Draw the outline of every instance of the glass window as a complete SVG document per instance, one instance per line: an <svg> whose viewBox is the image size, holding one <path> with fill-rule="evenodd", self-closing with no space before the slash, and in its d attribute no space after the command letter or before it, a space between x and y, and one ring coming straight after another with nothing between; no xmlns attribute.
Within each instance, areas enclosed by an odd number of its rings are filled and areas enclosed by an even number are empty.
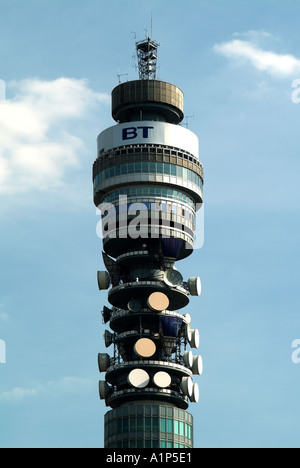
<svg viewBox="0 0 300 468"><path fill-rule="evenodd" d="M128 174L133 174L134 172L134 163L128 163Z"/></svg>
<svg viewBox="0 0 300 468"><path fill-rule="evenodd" d="M162 448L166 448L167 446L166 445L166 441L161 441L160 444L161 449Z"/></svg>
<svg viewBox="0 0 300 468"><path fill-rule="evenodd" d="M121 164L121 173L122 175L127 174L127 164L123 164L122 166Z"/></svg>
<svg viewBox="0 0 300 468"><path fill-rule="evenodd" d="M123 431L123 426L122 419L118 419L117 422L117 434L121 434Z"/></svg>
<svg viewBox="0 0 300 468"><path fill-rule="evenodd" d="M154 162L150 162L149 165L149 172L151 173L155 173L156 171L156 163Z"/></svg>
<svg viewBox="0 0 300 468"><path fill-rule="evenodd" d="M140 162L136 162L135 165L135 173L141 173L142 171L142 163Z"/></svg>
<svg viewBox="0 0 300 468"><path fill-rule="evenodd" d="M158 431L159 429L159 419L158 417L154 417L152 420L152 426L153 424L152 430L154 431Z"/></svg>
<svg viewBox="0 0 300 468"><path fill-rule="evenodd" d="M172 176L176 176L176 165L172 164L171 165L171 174Z"/></svg>
<svg viewBox="0 0 300 468"><path fill-rule="evenodd" d="M179 422L180 421L176 420L174 422L174 433L178 435L179 435Z"/></svg>
<svg viewBox="0 0 300 468"><path fill-rule="evenodd" d="M188 178L188 170L186 168L182 168L183 170L183 177L186 181Z"/></svg>
<svg viewBox="0 0 300 468"><path fill-rule="evenodd" d="M173 448L173 443L171 442L167 442L167 448Z"/></svg>
<svg viewBox="0 0 300 468"><path fill-rule="evenodd" d="M167 427L166 423L166 419L165 418L161 418L160 421L160 428L161 432L166 432Z"/></svg>
<svg viewBox="0 0 300 468"><path fill-rule="evenodd" d="M124 433L128 432L128 418L124 418L123 421L123 431Z"/></svg>
<svg viewBox="0 0 300 468"><path fill-rule="evenodd" d="M181 166L177 166L177 176L181 178L183 177L183 168Z"/></svg>
<svg viewBox="0 0 300 468"><path fill-rule="evenodd" d="M109 168L105 170L105 177L107 180L110 176L110 172Z"/></svg>
<svg viewBox="0 0 300 468"><path fill-rule="evenodd" d="M134 417L130 417L130 430L131 432L135 432L136 430L136 418Z"/></svg>
<svg viewBox="0 0 300 468"><path fill-rule="evenodd" d="M137 422L137 431L139 432L143 432L144 429L143 424L143 419L142 417L138 417Z"/></svg>
<svg viewBox="0 0 300 468"><path fill-rule="evenodd" d="M167 175L170 175L170 164L166 163L164 163L164 168L163 173Z"/></svg>
<svg viewBox="0 0 300 468"><path fill-rule="evenodd" d="M167 432L169 433L173 433L173 420L169 419L167 421Z"/></svg>
<svg viewBox="0 0 300 468"><path fill-rule="evenodd" d="M163 163L157 163L157 171L159 174L163 174Z"/></svg>
<svg viewBox="0 0 300 468"><path fill-rule="evenodd" d="M149 172L148 163L149 162L142 162L142 173L146 173Z"/></svg>
<svg viewBox="0 0 300 468"><path fill-rule="evenodd" d="M145 430L147 431L151 431L151 417L146 417L145 420Z"/></svg>
<svg viewBox="0 0 300 468"><path fill-rule="evenodd" d="M114 167L111 167L110 170L110 177L114 177L115 174Z"/></svg>
<svg viewBox="0 0 300 468"><path fill-rule="evenodd" d="M185 435L185 423L181 421L180 421L179 425L180 431L179 430L180 435Z"/></svg>

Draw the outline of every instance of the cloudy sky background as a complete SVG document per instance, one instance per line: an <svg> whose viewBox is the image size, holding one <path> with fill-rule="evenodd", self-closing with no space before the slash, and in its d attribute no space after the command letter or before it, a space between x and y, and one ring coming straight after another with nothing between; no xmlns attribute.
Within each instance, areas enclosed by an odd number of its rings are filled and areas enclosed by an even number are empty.
<svg viewBox="0 0 300 468"><path fill-rule="evenodd" d="M96 156L96 138L99 132L113 124L110 114L110 92L118 83L118 72L136 80L133 30L141 40L153 14L154 36L161 44L159 51L159 78L177 84L185 93L185 107L189 128L199 136L200 155L205 171L205 245L177 267L187 277L200 274L204 291L200 299L192 299L188 312L193 316L192 326L199 328L205 371L200 380L200 404L189 407L196 420L195 443L196 447L298 447L300 365L292 362L292 342L300 338L299 291L299 174L300 68L299 27L300 2L296 0L184 0L150 0L147 4L134 0L50 0L2 0L0 6L0 129L0 220L1 224L0 315L0 339L6 342L6 364L0 364L0 447L101 447L103 443L103 416L106 410L97 393L97 353L105 351L100 311L106 300L106 293L97 292L96 271L101 268L101 243L96 234L98 218L92 199L91 167Z"/></svg>

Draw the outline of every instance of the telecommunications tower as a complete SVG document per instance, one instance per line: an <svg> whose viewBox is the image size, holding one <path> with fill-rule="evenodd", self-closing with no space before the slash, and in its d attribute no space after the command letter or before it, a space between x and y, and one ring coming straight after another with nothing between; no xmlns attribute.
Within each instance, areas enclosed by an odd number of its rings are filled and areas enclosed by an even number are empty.
<svg viewBox="0 0 300 468"><path fill-rule="evenodd" d="M99 384L100 397L110 409L105 416L105 448L193 448L193 416L187 410L190 403L199 402L199 388L193 377L202 374L202 358L190 351L199 347L199 331L191 327L191 316L183 309L189 304L191 296L199 296L201 292L200 277L191 277L186 282L174 264L193 254L196 211L201 207L203 195L203 166L199 160L198 139L194 133L180 125L184 116L184 94L177 86L156 79L158 43L148 38L136 43L139 74L140 79L119 84L112 92L112 117L118 123L100 133L97 142L97 158L93 167L94 203L101 209L103 241L103 259L106 271L98 271L98 285L100 290L108 290L109 307L104 306L102 313L104 324L109 324L111 331L105 330L104 337L105 347L111 349L110 353L101 353L98 357L99 370L103 377Z"/></svg>

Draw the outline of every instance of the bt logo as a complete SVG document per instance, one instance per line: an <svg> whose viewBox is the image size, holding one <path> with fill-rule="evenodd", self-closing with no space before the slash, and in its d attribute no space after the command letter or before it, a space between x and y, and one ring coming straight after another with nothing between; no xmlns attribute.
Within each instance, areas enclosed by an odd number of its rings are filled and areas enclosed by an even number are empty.
<svg viewBox="0 0 300 468"><path fill-rule="evenodd" d="M142 138L147 139L149 136L149 131L150 129L154 129L154 127L150 126L140 126L138 127L132 127L124 128L122 131L122 139L125 140L134 139L136 138L142 133ZM138 130L142 130L142 132L138 132L140 131Z"/></svg>

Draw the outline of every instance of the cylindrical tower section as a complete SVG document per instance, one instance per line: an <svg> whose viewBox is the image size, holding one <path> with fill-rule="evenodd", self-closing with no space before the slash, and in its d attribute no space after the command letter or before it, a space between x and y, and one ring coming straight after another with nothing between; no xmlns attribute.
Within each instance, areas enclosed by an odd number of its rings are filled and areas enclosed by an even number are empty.
<svg viewBox="0 0 300 468"><path fill-rule="evenodd" d="M104 334L105 347L113 351L98 354L99 370L103 377L99 384L99 396L112 410L105 416L105 448L193 448L193 418L187 411L189 403L198 403L199 389L193 378L202 374L202 357L193 355L189 347L197 349L199 345L199 331L191 328L191 316L182 310L189 304L191 297L201 294L200 278L193 277L186 281L175 266L176 261L186 258L193 252L196 214L201 207L203 196L203 167L199 159L199 144L197 136L189 130L179 125L184 116L183 92L172 84L150 79L144 79L121 84L112 91L112 115L117 124L101 132L97 141L97 158L93 167L94 201L102 214L103 260L107 271L98 273L99 290L108 290L109 307L103 307L103 322L111 327ZM145 49L148 72L154 59L149 43Z"/></svg>

